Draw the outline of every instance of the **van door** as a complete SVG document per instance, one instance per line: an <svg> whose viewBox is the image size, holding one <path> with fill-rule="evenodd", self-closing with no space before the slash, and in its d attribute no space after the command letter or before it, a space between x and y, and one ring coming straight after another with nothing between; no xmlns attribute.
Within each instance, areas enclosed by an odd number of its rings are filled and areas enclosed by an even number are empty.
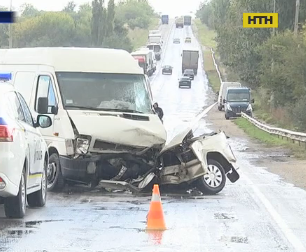
<svg viewBox="0 0 306 252"><path fill-rule="evenodd" d="M49 115L52 121L52 126L48 128L40 129L41 134L45 137L43 138L53 141L54 137L58 138L57 137L56 132L55 134L54 129L55 125L54 120L56 120L56 117L58 105L58 98L55 91L54 80L50 74L48 73L42 73L38 76L37 81L36 92L34 104L35 116L36 114L35 119L38 114L38 99L42 97L43 98L48 98L48 110L47 115Z"/></svg>

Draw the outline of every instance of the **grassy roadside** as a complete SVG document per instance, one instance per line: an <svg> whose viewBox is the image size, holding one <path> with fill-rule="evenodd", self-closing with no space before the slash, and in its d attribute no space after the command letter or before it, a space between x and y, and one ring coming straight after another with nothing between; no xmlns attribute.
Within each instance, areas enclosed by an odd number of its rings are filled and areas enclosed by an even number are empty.
<svg viewBox="0 0 306 252"><path fill-rule="evenodd" d="M306 158L305 145L303 142L300 147L298 143L294 143L290 141L292 140L286 140L286 138L283 138L272 135L254 126L254 125L244 118L238 118L234 120L234 123L240 128L248 135L252 138L258 140L262 143L266 144L268 146L273 147L277 147L279 146L284 147L292 151L293 152L295 157L297 158L304 159Z"/></svg>
<svg viewBox="0 0 306 252"><path fill-rule="evenodd" d="M136 49L142 46L146 45L148 37L149 31L149 30L153 30L158 28L159 20L159 18L152 18L151 23L148 29L142 29L136 28L133 30L130 29L128 35L131 40L133 47L133 49Z"/></svg>
<svg viewBox="0 0 306 252"><path fill-rule="evenodd" d="M201 23L200 19L196 19L195 22L196 27L197 31L197 36L199 41L203 47L203 57L204 69L207 75L208 81L214 92L215 92L219 91L220 83L218 74L215 67L210 49L211 47L214 51L217 45L214 39L216 37L216 33L212 30L208 29L208 27Z"/></svg>
<svg viewBox="0 0 306 252"><path fill-rule="evenodd" d="M244 118L239 118L232 121L252 138L258 140L263 143L269 146L273 147L281 146L290 149L294 154L298 158L306 158L305 145L303 144L299 145L290 141L283 139L277 137L259 129L247 120ZM208 47L212 48L216 53L216 43L214 39L216 35L214 31L208 29L206 25L202 24L200 20L195 20L196 27L198 39L203 47L204 69L207 75L210 84L214 92L219 91L220 84L218 75L214 65L211 53ZM255 115L260 115L260 119L263 119L265 122L273 124L274 121L269 111L263 109L263 104L262 104L260 91L256 92L252 92L253 97L255 100L254 109ZM227 81L237 81L237 77L233 72L228 74L229 80ZM219 68L221 72L226 72L222 64L218 64Z"/></svg>

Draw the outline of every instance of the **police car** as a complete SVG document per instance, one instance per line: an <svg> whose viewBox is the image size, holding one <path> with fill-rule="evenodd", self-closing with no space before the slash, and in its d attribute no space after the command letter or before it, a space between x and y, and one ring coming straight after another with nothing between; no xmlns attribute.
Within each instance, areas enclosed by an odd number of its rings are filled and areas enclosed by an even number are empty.
<svg viewBox="0 0 306 252"><path fill-rule="evenodd" d="M26 211L26 202L31 207L42 207L46 204L47 186L47 181L48 151L46 143L39 131L38 127L45 128L50 127L52 123L51 118L45 115L38 115L35 123L32 117L31 113L22 95L16 91L12 85L7 81L12 77L11 74L0 74L0 203L4 204L5 215L9 218L23 218Z"/></svg>

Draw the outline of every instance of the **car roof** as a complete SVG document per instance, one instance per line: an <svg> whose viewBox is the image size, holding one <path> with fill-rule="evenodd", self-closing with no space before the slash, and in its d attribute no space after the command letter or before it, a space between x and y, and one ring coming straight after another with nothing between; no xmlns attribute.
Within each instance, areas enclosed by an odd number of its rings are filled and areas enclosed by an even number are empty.
<svg viewBox="0 0 306 252"><path fill-rule="evenodd" d="M9 82L0 81L0 95L2 95L12 91L16 91L13 85Z"/></svg>
<svg viewBox="0 0 306 252"><path fill-rule="evenodd" d="M246 87L228 87L227 90L236 90L238 89L243 90L241 89L246 90L250 90L250 88Z"/></svg>

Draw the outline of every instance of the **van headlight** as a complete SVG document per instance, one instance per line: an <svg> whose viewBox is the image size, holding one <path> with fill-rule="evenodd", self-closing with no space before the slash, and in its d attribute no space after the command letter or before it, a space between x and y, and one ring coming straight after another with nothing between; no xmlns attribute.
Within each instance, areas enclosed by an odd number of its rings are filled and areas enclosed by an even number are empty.
<svg viewBox="0 0 306 252"><path fill-rule="evenodd" d="M89 136L82 135L76 139L75 150L77 154L86 154L88 151L91 140L91 137Z"/></svg>
<svg viewBox="0 0 306 252"><path fill-rule="evenodd" d="M232 111L232 110L231 106L227 103L226 107L228 109L226 110Z"/></svg>
<svg viewBox="0 0 306 252"><path fill-rule="evenodd" d="M252 111L252 107L251 104L249 104L246 110L247 111Z"/></svg>

